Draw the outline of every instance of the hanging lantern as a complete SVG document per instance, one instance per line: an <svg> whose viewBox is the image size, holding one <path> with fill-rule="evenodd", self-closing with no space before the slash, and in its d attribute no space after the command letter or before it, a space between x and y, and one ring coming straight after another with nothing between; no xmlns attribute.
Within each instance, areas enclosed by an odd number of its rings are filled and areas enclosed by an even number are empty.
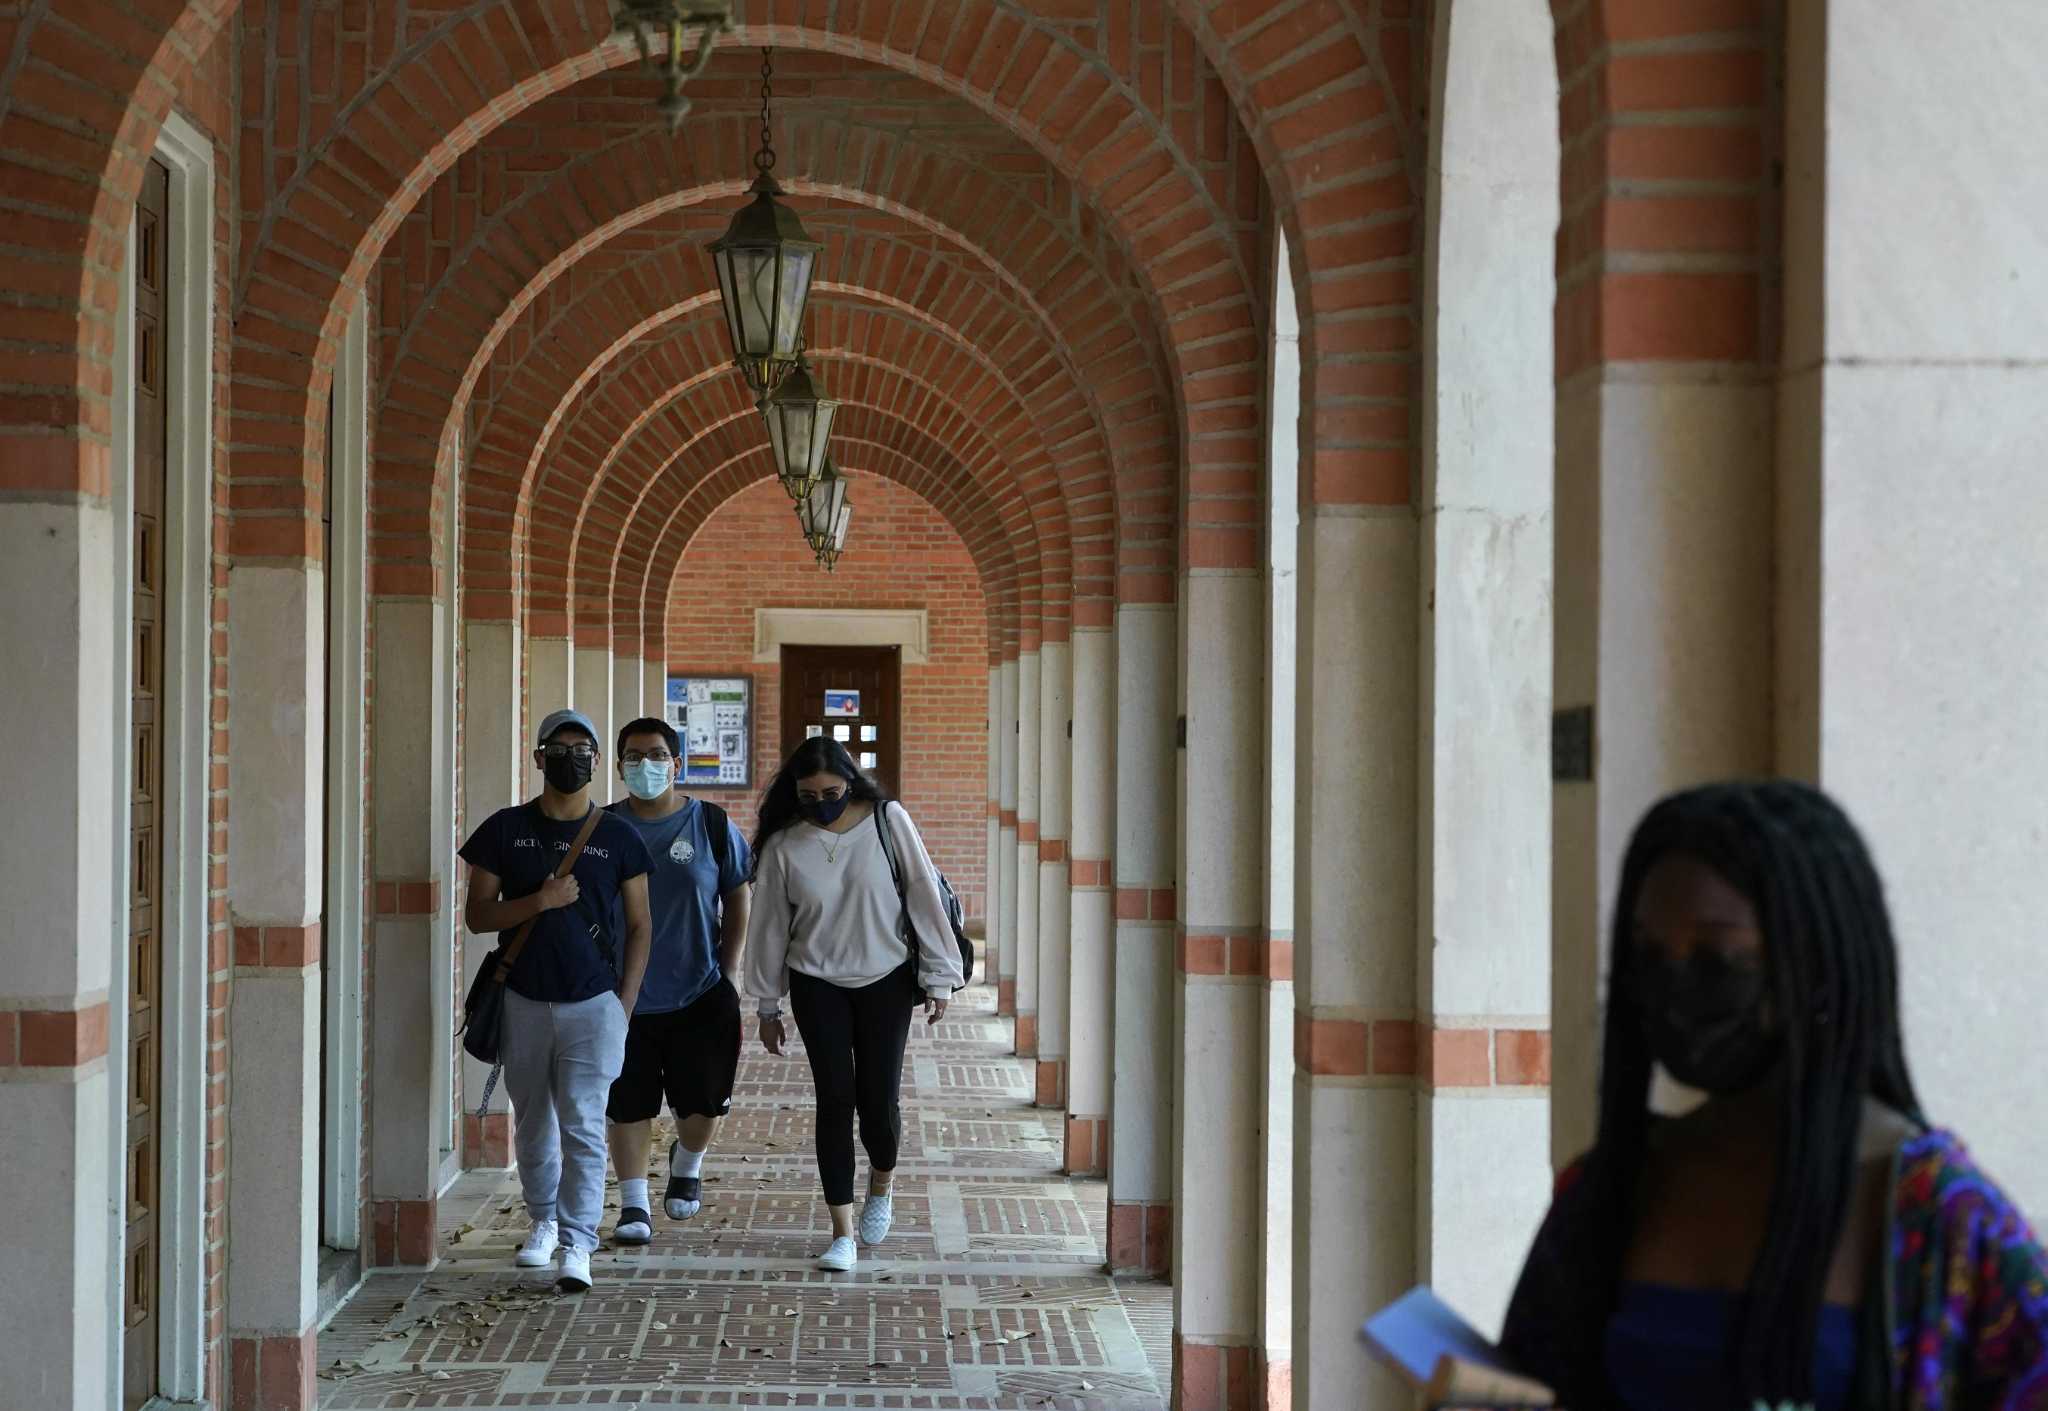
<svg viewBox="0 0 2048 1411"><path fill-rule="evenodd" d="M801 501L820 482L828 464L829 435L839 402L825 397L816 386L807 362L800 353L794 370L777 388L762 399L760 406L767 422L778 477L791 499Z"/></svg>
<svg viewBox="0 0 2048 1411"><path fill-rule="evenodd" d="M817 561L829 572L833 571L846 546L852 509L850 503L841 506L834 520L832 533L826 545L816 551Z"/></svg>
<svg viewBox="0 0 2048 1411"><path fill-rule="evenodd" d="M810 287L822 246L808 237L796 212L775 198L784 193L771 174L775 161L770 120L772 52L764 48L762 72L761 146L754 158L758 174L750 189L755 199L733 216L725 234L710 246L736 364L750 388L760 395L773 391L794 368L800 352L801 335Z"/></svg>
<svg viewBox="0 0 2048 1411"><path fill-rule="evenodd" d="M822 553L831 541L842 510L847 507L848 481L835 468L828 457L819 480L796 504L796 513L805 539L815 553Z"/></svg>
<svg viewBox="0 0 2048 1411"><path fill-rule="evenodd" d="M612 0L614 33L631 33L642 63L664 80L664 95L656 105L667 118L671 133L678 132L692 104L682 91L685 84L702 73L711 59L715 36L733 30L732 0ZM699 30L698 47L694 57L688 53L687 35L691 29Z"/></svg>

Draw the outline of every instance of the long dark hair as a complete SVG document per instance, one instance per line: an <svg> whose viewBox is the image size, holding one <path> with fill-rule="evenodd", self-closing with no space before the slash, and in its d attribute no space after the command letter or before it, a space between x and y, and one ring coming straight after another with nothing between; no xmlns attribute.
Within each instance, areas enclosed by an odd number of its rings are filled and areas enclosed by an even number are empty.
<svg viewBox="0 0 2048 1411"><path fill-rule="evenodd" d="M1795 781L1719 783L1674 795L1657 804L1637 827L1625 858L1613 917L1597 1143L1587 1169L1589 1208L1613 1214L1593 1221L1588 1309L1611 1315L1634 1222L1636 1183L1644 1167L1651 1119L1646 1108L1653 1060L1633 1004L1633 912L1644 878L1659 859L1688 854L1712 868L1754 904L1763 934L1773 1011L1783 1031L1777 1166L1764 1238L1727 1351L1743 1404L1810 1401L1813 1362L1828 1270L1845 1224L1856 1167L1864 1100L1871 1095L1924 1126L1902 1046L1894 938L1880 880L1864 841L1844 812L1822 792ZM1577 1352L1582 1367L1596 1367L1606 1316L1596 1316Z"/></svg>
<svg viewBox="0 0 2048 1411"><path fill-rule="evenodd" d="M833 773L846 781L850 798L869 802L879 809L887 802L887 796L877 783L859 767L843 743L821 734L807 739L794 750L771 781L762 799L752 848L753 864L756 871L768 841L798 821L801 816L797 794L798 781L822 773Z"/></svg>

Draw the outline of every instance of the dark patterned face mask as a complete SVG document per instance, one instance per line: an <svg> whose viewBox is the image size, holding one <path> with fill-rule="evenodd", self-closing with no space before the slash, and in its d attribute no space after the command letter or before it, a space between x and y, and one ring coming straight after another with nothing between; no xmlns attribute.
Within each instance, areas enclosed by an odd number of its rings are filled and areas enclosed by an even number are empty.
<svg viewBox="0 0 2048 1411"><path fill-rule="evenodd" d="M1656 1060L1681 1084L1713 1095L1730 1096L1753 1089L1776 1066L1782 1049L1782 1034L1769 1022L1768 979L1761 966L1704 949L1676 964L1657 951L1645 950L1636 954L1634 988L1644 1035Z"/></svg>

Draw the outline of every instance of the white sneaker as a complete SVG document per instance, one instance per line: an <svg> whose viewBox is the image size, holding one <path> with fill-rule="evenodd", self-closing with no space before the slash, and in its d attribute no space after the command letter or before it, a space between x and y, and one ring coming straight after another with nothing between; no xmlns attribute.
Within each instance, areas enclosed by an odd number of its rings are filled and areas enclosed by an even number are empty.
<svg viewBox="0 0 2048 1411"><path fill-rule="evenodd" d="M528 1237L517 1253L515 1263L520 1268L543 1268L552 1263L560 1243L557 1222L551 1218L534 1222Z"/></svg>
<svg viewBox="0 0 2048 1411"><path fill-rule="evenodd" d="M857 1245L853 1237L839 1237L834 1239L828 1248L817 1260L816 1268L833 1272L850 1272L856 1267L858 1259Z"/></svg>
<svg viewBox="0 0 2048 1411"><path fill-rule="evenodd" d="M869 1194L866 1199L858 1223L859 1237L862 1244L870 1247L879 1245L889 1233L893 1218L893 1199L891 1194Z"/></svg>
<svg viewBox="0 0 2048 1411"><path fill-rule="evenodd" d="M581 1293L589 1290L592 1285L589 1252L565 1245L560 1252L560 1266L556 1286L558 1291L566 1294Z"/></svg>

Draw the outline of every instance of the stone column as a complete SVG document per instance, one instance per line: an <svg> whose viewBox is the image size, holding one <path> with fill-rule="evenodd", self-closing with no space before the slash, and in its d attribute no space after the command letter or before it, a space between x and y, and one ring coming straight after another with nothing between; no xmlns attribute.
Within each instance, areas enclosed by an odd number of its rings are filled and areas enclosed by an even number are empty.
<svg viewBox="0 0 2048 1411"><path fill-rule="evenodd" d="M1182 1406L1224 1409L1241 1405L1227 1389L1248 1384L1260 1329L1260 1241L1245 1227L1247 1214L1259 1210L1265 1157L1260 1138L1266 1071L1264 1042L1266 945L1264 906L1265 589L1258 564L1191 568L1183 579L1181 673L1186 739L1178 759L1182 844L1179 866L1173 1126L1175 1393ZM1238 1238L1218 1237L1235 1226Z"/></svg>
<svg viewBox="0 0 2048 1411"><path fill-rule="evenodd" d="M1069 969L1065 1146L1065 1168L1074 1175L1106 1175L1109 1163L1111 1093L1114 1052L1116 969L1111 858L1116 829L1116 645L1109 603L1077 603L1071 645L1072 698L1071 783L1071 953Z"/></svg>
<svg viewBox="0 0 2048 1411"><path fill-rule="evenodd" d="M999 803L997 871L991 883L996 897L992 929L999 958L998 1014L1016 1014L1017 949L1018 713L1018 662L1010 659L1001 663L998 683Z"/></svg>
<svg viewBox="0 0 2048 1411"><path fill-rule="evenodd" d="M603 756L594 773L591 789L593 799L600 804L612 799L612 737L614 730L614 672L607 631L600 625L592 629L579 621L575 654L574 707L586 715L596 727Z"/></svg>
<svg viewBox="0 0 2048 1411"><path fill-rule="evenodd" d="M1017 666L1017 728L1015 732L1017 764L1016 803L1017 818L1016 845L1012 862L1016 872L1016 991L1016 1054L1031 1060L1037 1055L1039 940L1038 842L1039 838L1040 771L1041 657L1035 637L1021 654Z"/></svg>
<svg viewBox="0 0 2048 1411"><path fill-rule="evenodd" d="M641 715L644 703L643 664L638 655L637 643L613 652L613 716L606 728L606 737L599 742L604 753L601 770L609 779L615 796L624 797L623 785L616 776L617 734L624 726Z"/></svg>
<svg viewBox="0 0 2048 1411"><path fill-rule="evenodd" d="M519 687L520 639L514 622L472 621L465 625L463 716L463 833L467 835L495 812L523 800L529 753L519 747L523 733ZM510 1164L509 1104L502 1084L492 1093L490 1110L479 1118L477 1105L490 1070L465 1055L461 1063L462 1126L461 1151L464 1166L501 1168ZM497 942L494 935L474 935L463 925L458 930L462 977L471 976Z"/></svg>
<svg viewBox="0 0 2048 1411"><path fill-rule="evenodd" d="M997 952L998 930L997 922L999 881L1001 866L1001 813L1000 790L1001 768L1001 679L999 662L991 661L988 672L989 698L986 726L987 740L987 825L986 867L982 903L983 944L982 973L986 982L995 987L1000 975L1000 959Z"/></svg>
<svg viewBox="0 0 2048 1411"><path fill-rule="evenodd" d="M1035 1096L1039 1107L1062 1108L1065 1101L1065 1059L1068 1044L1070 944L1071 933L1070 876L1067 848L1071 778L1070 647L1066 640L1045 640L1040 649L1039 759L1040 780L1038 857L1035 869L1038 894L1038 1033Z"/></svg>
<svg viewBox="0 0 2048 1411"><path fill-rule="evenodd" d="M1122 604L1116 614L1116 692L1114 1021L1109 1176L1109 1262L1113 1270L1164 1275L1170 1267L1173 1218L1172 1111L1175 1057L1174 932L1178 802L1174 747L1177 688L1177 610L1172 603Z"/></svg>
<svg viewBox="0 0 2048 1411"><path fill-rule="evenodd" d="M1522 1260L1550 1197L1549 1012L1552 398L1550 360L1557 161L1557 84L1549 16L1536 6L1495 9L1456 4L1438 8L1424 308L1422 555L1417 1011L1429 1035L1418 1111L1417 1274L1484 1331L1496 1334Z"/></svg>
<svg viewBox="0 0 2048 1411"><path fill-rule="evenodd" d="M68 452L86 485L61 491L42 485L21 439L0 440L0 590L8 603L38 605L0 617L0 645L11 668L0 674L0 719L31 723L38 747L20 752L13 787L37 806L10 808L0 818L0 851L8 860L8 919L0 938L0 1130L17 1136L0 1142L0 1179L9 1193L10 1266L33 1274L0 1282L0 1322L12 1344L37 1355L0 1357L0 1404L98 1408L107 1405L118 1356L118 1325L96 1313L121 1307L123 1253L108 1211L122 1209L122 1167L113 1157L111 1065L127 1059L108 1055L111 936L126 936L126 917L116 918L107 859L125 850L126 820L116 823L115 800L127 793L108 742L131 690L116 669L117 553L129 530L117 526L107 492L108 458L104 445L64 443L52 437L49 462Z"/></svg>
<svg viewBox="0 0 2048 1411"><path fill-rule="evenodd" d="M2048 266L2042 262L2048 180L2032 147L2048 110L2035 59L2048 44L2048 13L2022 0L1997 0L1937 14L1858 0L1787 9L1786 352L1779 399L1778 744L1781 769L1816 780L1838 796L1870 840L1886 884L1901 955L1901 994L1909 1060L1926 1110L1965 1135L1982 1165L2039 1221L2048 1209L2048 1096L2027 1080L2038 1045L2042 961L2038 920L2048 902L2039 844L2048 771L2038 732L2048 713L2048 653L2039 628L2048 590L2048 481L2041 464L2042 409L2048 396ZM1902 110L1901 91L1923 96Z"/></svg>
<svg viewBox="0 0 2048 1411"><path fill-rule="evenodd" d="M266 1369L272 1364L307 1369L316 1364L316 1280L319 1245L320 920L324 885L325 743L320 731L326 693L324 568L315 561L238 560L230 570L231 644L229 652L230 778L237 781L229 821L229 881L235 972L228 1038L230 1065L228 1220L236 1235L236 1256L228 1262L228 1337L231 1363Z"/></svg>
<svg viewBox="0 0 2048 1411"><path fill-rule="evenodd" d="M434 781L442 769L440 714L451 708L453 691L444 668L448 611L438 594L429 598L376 595L371 606L375 633L371 748L375 922L372 952L372 1220L370 1265L424 1265L434 1257L435 1214L441 1163L437 1128L435 1067L449 1064L449 1055L438 1051L434 970L450 961L435 942L435 924L449 879L441 874L445 853L434 811Z"/></svg>
<svg viewBox="0 0 2048 1411"><path fill-rule="evenodd" d="M525 800L538 796L545 785L541 773L531 762L538 726L551 712L575 704L575 646L566 633L566 624L529 622L524 710L514 734L513 747L523 783L520 797ZM554 632L543 634L546 627L556 628Z"/></svg>
<svg viewBox="0 0 2048 1411"><path fill-rule="evenodd" d="M1264 923L1262 976L1259 1273L1260 1333L1252 1386L1255 1411L1283 1411L1292 1405L1293 1229L1294 1205L1294 994L1293 964L1298 578L1299 485L1301 386L1300 328L1287 242L1282 234L1275 239L1267 430L1265 707Z"/></svg>
<svg viewBox="0 0 2048 1411"><path fill-rule="evenodd" d="M642 703L639 713L645 718L666 719L667 669L664 651L651 641L645 647L641 665Z"/></svg>

